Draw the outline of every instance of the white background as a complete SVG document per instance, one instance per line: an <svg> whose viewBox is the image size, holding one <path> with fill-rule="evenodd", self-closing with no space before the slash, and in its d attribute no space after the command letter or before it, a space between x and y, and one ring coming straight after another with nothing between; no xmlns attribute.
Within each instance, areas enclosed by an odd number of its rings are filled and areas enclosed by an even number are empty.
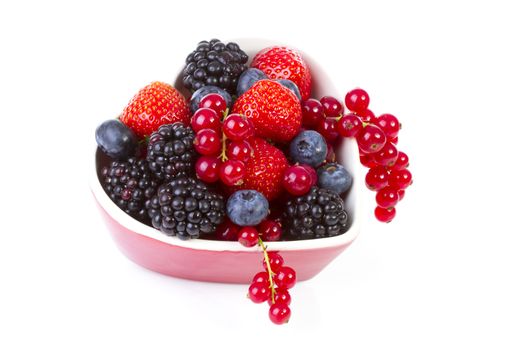
<svg viewBox="0 0 525 350"><path fill-rule="evenodd" d="M2 132L0 258L0 349L101 349L250 348L329 346L333 349L525 349L525 231L523 223L525 194L522 167L524 159L525 23L518 1L454 1L424 2L324 1L317 3L276 1L236 2L204 0L115 4L107 2L2 2L0 6L0 128ZM392 112L404 123L399 146L409 154L415 182L398 208L398 217L389 225L377 223L373 217L373 194L360 185L366 199L364 225L357 241L316 278L293 288L292 320L287 326L277 327L268 322L266 307L245 300L246 286L200 283L169 278L144 270L124 258L111 241L88 190L86 166L91 165L95 126L104 120L115 117L138 89L153 80L170 81L199 40L212 38L263 37L289 43L315 56L331 75L342 93L358 85L371 93L371 108L378 113Z"/></svg>

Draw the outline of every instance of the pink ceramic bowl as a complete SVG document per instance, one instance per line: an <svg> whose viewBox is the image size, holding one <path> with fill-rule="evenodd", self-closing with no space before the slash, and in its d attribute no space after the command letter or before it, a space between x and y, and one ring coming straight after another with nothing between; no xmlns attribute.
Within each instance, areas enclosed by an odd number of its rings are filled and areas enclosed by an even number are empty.
<svg viewBox="0 0 525 350"><path fill-rule="evenodd" d="M236 242L215 241L199 239L183 241L175 237L169 237L159 231L132 218L115 205L104 191L100 183L96 169L102 164L109 164L110 159L97 149L95 156L95 162L91 176L91 188L103 218L114 240L119 248L129 259L146 268L169 276L202 281L233 283L249 283L254 274L261 270L262 253L257 247L247 248ZM352 219L351 228L345 233L335 237L311 240L280 242L268 242L269 251L279 251L288 265L296 270L298 280L306 280L315 276L354 241L358 234L360 225L360 209L359 192L355 185L363 183L359 171L359 153L354 139L345 139L337 149L337 158L354 177L353 187L345 199L345 205ZM340 96L323 70L311 57L303 53L311 69L314 83L313 96L333 95ZM236 41L251 57L262 48L280 43L258 39L237 39ZM179 76L176 84L178 89L183 90Z"/></svg>

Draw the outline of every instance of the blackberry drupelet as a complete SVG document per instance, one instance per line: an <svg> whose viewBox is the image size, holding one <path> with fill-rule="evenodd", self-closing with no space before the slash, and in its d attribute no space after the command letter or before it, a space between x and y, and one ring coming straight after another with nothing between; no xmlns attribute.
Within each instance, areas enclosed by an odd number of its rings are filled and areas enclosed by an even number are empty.
<svg viewBox="0 0 525 350"><path fill-rule="evenodd" d="M158 184L156 179L149 170L147 162L133 157L125 161L115 161L111 163L110 167L104 167L102 170L102 185L104 189L114 203L131 216L141 221L146 222L148 218L147 211L145 208L145 202L156 194Z"/></svg>
<svg viewBox="0 0 525 350"><path fill-rule="evenodd" d="M195 50L187 56L185 68L183 72L183 83L186 88L193 92L204 86L217 86L227 91L231 94L235 94L239 77L247 68L248 55L240 49L238 45L232 42L225 44L217 39L213 39L210 41L201 41Z"/></svg>
<svg viewBox="0 0 525 350"><path fill-rule="evenodd" d="M190 127L186 127L181 123L163 125L155 132L150 137L147 150L147 159L150 169L159 180L169 180L175 177L179 174L189 174L193 173L197 154L194 149L193 144L195 135L193 131Z"/></svg>
<svg viewBox="0 0 525 350"><path fill-rule="evenodd" d="M161 185L158 189L157 194L145 203L146 207L153 226L169 236L177 236L181 239L198 238L201 233L208 234L215 232L217 226L223 222L225 215L225 207L223 197L210 191L202 182L194 178L181 175L170 181Z"/></svg>
<svg viewBox="0 0 525 350"><path fill-rule="evenodd" d="M335 236L342 234L348 230L350 223L350 219L348 214L345 210L343 201L335 192L313 186L309 193L303 196L293 198L287 202L283 216L283 238L287 240L298 240L319 238Z"/></svg>

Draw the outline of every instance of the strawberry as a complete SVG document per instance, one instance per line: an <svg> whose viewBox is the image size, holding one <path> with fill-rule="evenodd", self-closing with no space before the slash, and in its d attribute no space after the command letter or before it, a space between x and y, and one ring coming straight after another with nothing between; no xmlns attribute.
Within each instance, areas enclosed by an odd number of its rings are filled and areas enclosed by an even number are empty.
<svg viewBox="0 0 525 350"><path fill-rule="evenodd" d="M312 81L310 69L300 54L295 50L285 47L280 47L276 46L265 48L257 53L252 62L251 66L259 69L265 73L271 79L287 79L293 81L299 89L303 100L310 98Z"/></svg>
<svg viewBox="0 0 525 350"><path fill-rule="evenodd" d="M251 88L238 98L233 107L233 113L241 114L251 119L255 129L256 135L264 138L268 138L275 141L284 142L291 140L298 132L301 125L302 114L300 102L291 90L274 81L266 80L260 80L254 84Z"/></svg>
<svg viewBox="0 0 525 350"><path fill-rule="evenodd" d="M282 181L285 171L289 166L286 158L282 151L261 138L254 137L248 141L253 149L252 157L245 163L245 176L241 185L233 188L234 190L243 189L251 189L259 191L269 200L275 199L281 193L282 187Z"/></svg>
<svg viewBox="0 0 525 350"><path fill-rule="evenodd" d="M188 103L180 92L170 85L162 82L153 82L140 90L130 101L124 110L120 117L121 121L136 133L139 138L148 136L162 125L177 122L181 122L188 126L190 119Z"/></svg>

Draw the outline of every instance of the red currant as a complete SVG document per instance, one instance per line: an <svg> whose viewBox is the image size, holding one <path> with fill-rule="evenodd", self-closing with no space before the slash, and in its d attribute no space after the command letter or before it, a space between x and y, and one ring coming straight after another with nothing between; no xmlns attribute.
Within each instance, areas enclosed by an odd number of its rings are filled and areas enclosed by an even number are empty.
<svg viewBox="0 0 525 350"><path fill-rule="evenodd" d="M340 116L343 112L343 107L341 103L336 98L329 96L325 96L320 99L320 103L322 104L324 111L325 116L328 118L335 118Z"/></svg>
<svg viewBox="0 0 525 350"><path fill-rule="evenodd" d="M372 154L360 154L360 161L362 165L369 168L373 168L378 166L378 164L376 163Z"/></svg>
<svg viewBox="0 0 525 350"><path fill-rule="evenodd" d="M254 132L254 126L250 120L238 114L231 114L224 120L223 127L223 131L227 138L231 140L243 140L253 136Z"/></svg>
<svg viewBox="0 0 525 350"><path fill-rule="evenodd" d="M386 141L386 137L383 131L377 126L373 124L368 124L363 128L356 138L360 151L364 153L374 153L379 151L385 145Z"/></svg>
<svg viewBox="0 0 525 350"><path fill-rule="evenodd" d="M296 281L296 275L295 270L288 266L282 266L275 276L274 277L274 281L275 283L279 288L290 289L295 285Z"/></svg>
<svg viewBox="0 0 525 350"><path fill-rule="evenodd" d="M317 131L325 138L327 142L332 142L336 140L339 134L338 135L337 126L337 119L335 118L326 118L321 121L317 128Z"/></svg>
<svg viewBox="0 0 525 350"><path fill-rule="evenodd" d="M224 98L219 94L215 93L211 93L203 97L200 102L199 105L200 108L209 108L213 110L220 116L221 116L225 113L227 108L227 104Z"/></svg>
<svg viewBox="0 0 525 350"><path fill-rule="evenodd" d="M344 137L355 137L358 133L363 127L362 120L357 115L353 114L347 114L340 119L337 123L337 129L340 135Z"/></svg>
<svg viewBox="0 0 525 350"><path fill-rule="evenodd" d="M255 303L261 303L268 300L270 297L270 293L271 291L268 285L264 283L256 282L250 285L248 293L248 297Z"/></svg>
<svg viewBox="0 0 525 350"><path fill-rule="evenodd" d="M221 141L218 133L211 129L203 129L198 131L194 140L194 147L196 151L200 154L205 155L209 155L211 156L219 154L221 149Z"/></svg>
<svg viewBox="0 0 525 350"><path fill-rule="evenodd" d="M309 173L311 181L312 186L317 184L318 179L316 170L312 167L310 165L304 164L299 165L306 170Z"/></svg>
<svg viewBox="0 0 525 350"><path fill-rule="evenodd" d="M218 240L227 241L234 241L238 239L237 236L239 228L238 226L233 223L227 218L226 218L223 223L219 225L216 231L216 236Z"/></svg>
<svg viewBox="0 0 525 350"><path fill-rule="evenodd" d="M389 208L388 209L384 208L378 206L377 208L376 206L374 213L378 221L387 223L392 221L396 215L396 211L395 207Z"/></svg>
<svg viewBox="0 0 525 350"><path fill-rule="evenodd" d="M285 304L279 303L277 303L270 306L269 313L270 320L274 323L279 325L283 324L288 323L289 320L291 315L291 311L289 307Z"/></svg>
<svg viewBox="0 0 525 350"><path fill-rule="evenodd" d="M274 304L283 304L289 306L290 306L291 302L291 297L287 289L277 289L275 294L274 296L274 300L273 304L271 298L269 298L268 302L270 306Z"/></svg>
<svg viewBox="0 0 525 350"><path fill-rule="evenodd" d="M401 190L405 189L412 184L412 176L411 172L407 169L404 169L400 170L392 170L389 177L389 185Z"/></svg>
<svg viewBox="0 0 525 350"><path fill-rule="evenodd" d="M397 118L394 116L390 114L383 114L376 118L376 125L377 125L383 130L385 134L389 139L393 139L396 138L401 126Z"/></svg>
<svg viewBox="0 0 525 350"><path fill-rule="evenodd" d="M375 124L376 117L374 113L369 109L366 110L366 111L359 113L363 122L373 123Z"/></svg>
<svg viewBox="0 0 525 350"><path fill-rule="evenodd" d="M379 152L373 154L374 159L378 164L390 167L394 165L398 157L398 151L394 144L387 142Z"/></svg>
<svg viewBox="0 0 525 350"><path fill-rule="evenodd" d="M305 194L309 191L312 186L312 180L311 176L307 170L301 166L292 166L285 170L283 181L283 187L291 194L296 196L300 196Z"/></svg>
<svg viewBox="0 0 525 350"><path fill-rule="evenodd" d="M253 280L252 278L252 283L265 283L263 284L269 285L269 276L267 271L261 271L254 275Z"/></svg>
<svg viewBox="0 0 525 350"><path fill-rule="evenodd" d="M347 108L352 111L359 113L365 112L367 110L370 100L368 93L362 89L358 88L353 90L352 90L346 94L345 99L345 103Z"/></svg>
<svg viewBox="0 0 525 350"><path fill-rule="evenodd" d="M247 162L251 158L253 151L249 143L244 140L239 141L233 141L228 145L226 153L229 159L238 160L243 162Z"/></svg>
<svg viewBox="0 0 525 350"><path fill-rule="evenodd" d="M196 170L196 174L198 178L205 182L210 183L216 182L219 178L220 161L216 157L210 156L201 156L197 161L195 165Z"/></svg>
<svg viewBox="0 0 525 350"><path fill-rule="evenodd" d="M215 111L209 108L199 108L194 114L191 119L191 126L194 131L197 132L203 129L210 129L214 130L219 133L220 129L220 119Z"/></svg>
<svg viewBox="0 0 525 350"><path fill-rule="evenodd" d="M303 123L306 127L310 127L315 128L324 118L324 109L322 105L318 100L312 99L307 99L302 104L302 109Z"/></svg>
<svg viewBox="0 0 525 350"><path fill-rule="evenodd" d="M221 165L219 173L220 178L222 182L228 186L233 186L242 184L242 180L244 179L245 173L245 164L241 161L231 159L226 161Z"/></svg>
<svg viewBox="0 0 525 350"><path fill-rule="evenodd" d="M261 234L261 236L262 240L266 242L273 241L277 241L281 238L282 232L282 228L280 224L274 221L270 220L264 220L259 224L258 229Z"/></svg>
<svg viewBox="0 0 525 350"><path fill-rule="evenodd" d="M238 230L238 234L237 236L239 243L246 247L251 247L255 246L258 242L258 236L259 236L256 228L249 226L245 226L247 227L242 227Z"/></svg>
<svg viewBox="0 0 525 350"><path fill-rule="evenodd" d="M376 195L376 202L379 207L386 208L391 208L395 206L398 202L399 200L398 189L395 188L390 186L386 186L378 191Z"/></svg>
<svg viewBox="0 0 525 350"><path fill-rule="evenodd" d="M275 252L267 252L268 256L270 267L273 273L277 273L280 269L282 266L284 262L284 260L281 255ZM267 265L265 260L263 259L262 264L263 262L263 266L267 271Z"/></svg>
<svg viewBox="0 0 525 350"><path fill-rule="evenodd" d="M396 145L397 145L398 141L398 137L394 137L396 138L388 138L388 141Z"/></svg>
<svg viewBox="0 0 525 350"><path fill-rule="evenodd" d="M382 166L376 166L371 168L370 168L366 175L365 180L366 185L369 190L377 191L387 186L388 182L389 174L387 168Z"/></svg>
<svg viewBox="0 0 525 350"><path fill-rule="evenodd" d="M406 169L409 165L409 159L407 155L404 152L400 151L399 150L397 159L395 163L392 167L392 169L397 170L401 170Z"/></svg>
<svg viewBox="0 0 525 350"><path fill-rule="evenodd" d="M400 201L404 198L405 192L405 190L398 190L399 201Z"/></svg>

